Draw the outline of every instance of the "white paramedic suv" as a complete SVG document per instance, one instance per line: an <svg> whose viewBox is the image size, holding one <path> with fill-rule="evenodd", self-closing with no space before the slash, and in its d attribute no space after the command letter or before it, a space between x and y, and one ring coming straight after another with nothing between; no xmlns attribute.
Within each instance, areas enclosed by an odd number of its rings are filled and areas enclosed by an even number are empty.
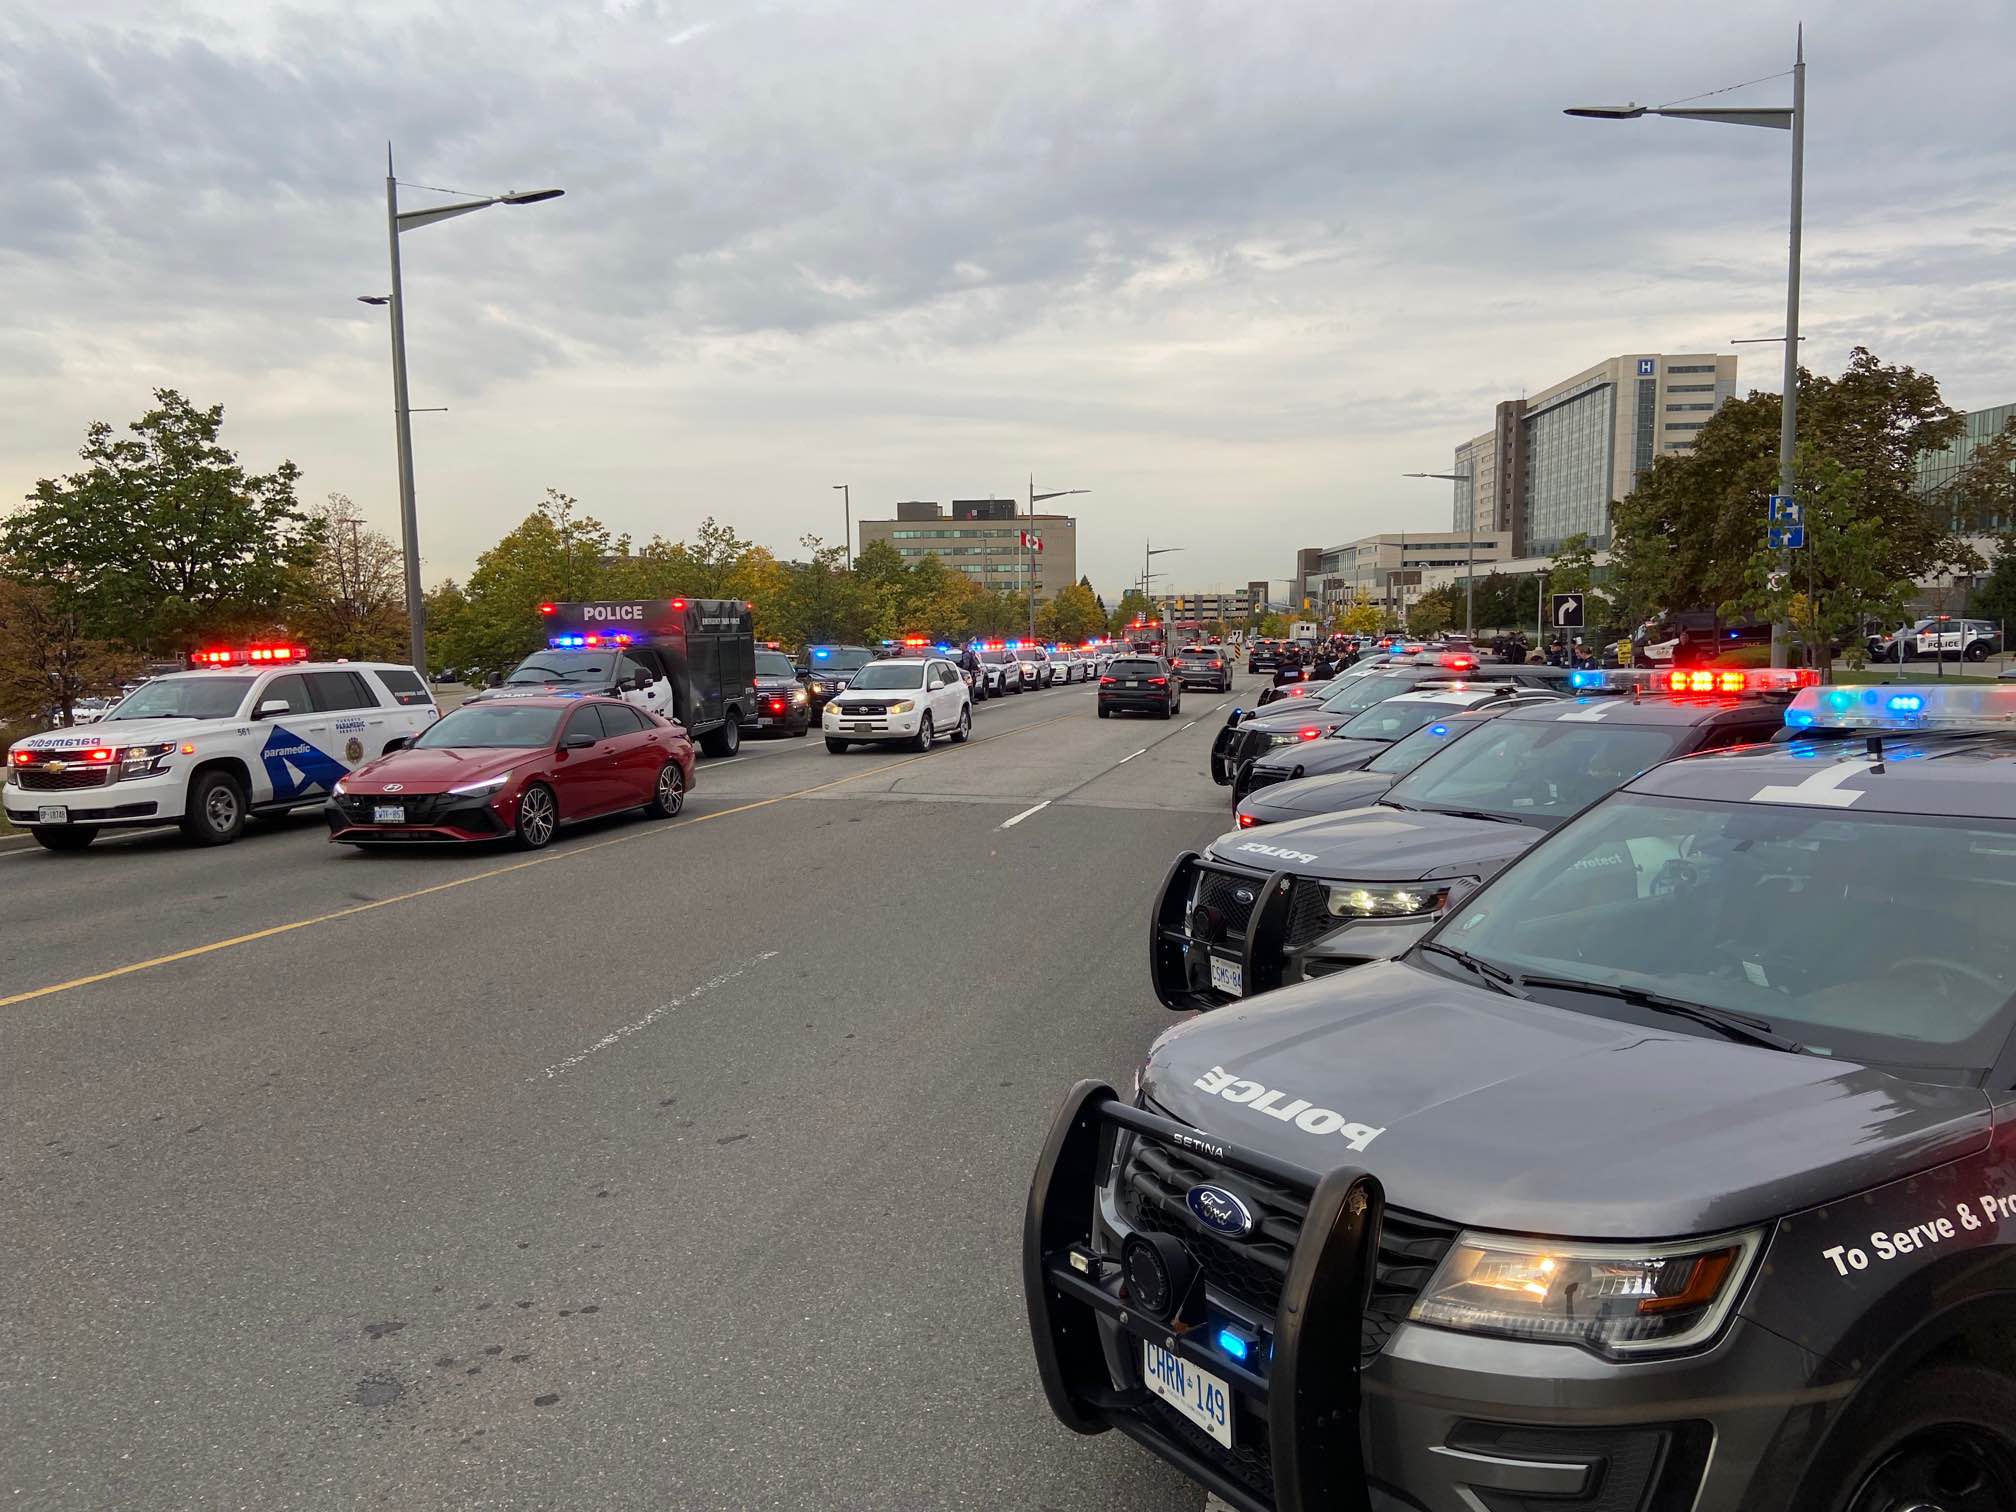
<svg viewBox="0 0 2016 1512"><path fill-rule="evenodd" d="M309 661L306 649L284 645L199 651L191 659L197 669L150 679L87 727L48 731L19 740L8 750L4 806L7 820L51 850L82 850L105 828L175 825L194 843L212 845L236 840L249 815L325 802L333 784L355 766L405 744L439 716L426 682L408 665Z"/></svg>

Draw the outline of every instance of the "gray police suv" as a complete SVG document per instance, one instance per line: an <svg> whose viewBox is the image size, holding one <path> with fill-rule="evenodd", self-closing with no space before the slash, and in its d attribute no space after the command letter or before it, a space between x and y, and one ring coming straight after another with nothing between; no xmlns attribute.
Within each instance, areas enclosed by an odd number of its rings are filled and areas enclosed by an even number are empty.
<svg viewBox="0 0 2016 1512"><path fill-rule="evenodd" d="M1081 1434L1118 1429L1244 1512L1324 1508L1386 1512L1985 1512L2016 1507L2016 938L2016 731L1944 733L1943 706L2016 723L2016 687L1811 690L1786 713L1795 735L1846 719L1875 720L1878 738L1752 746L1660 764L1540 840L1402 957L1178 1025L1152 1046L1131 1099L1089 1080L1073 1088L1045 1143L1025 1216L1023 1280L1039 1374L1055 1415Z"/></svg>

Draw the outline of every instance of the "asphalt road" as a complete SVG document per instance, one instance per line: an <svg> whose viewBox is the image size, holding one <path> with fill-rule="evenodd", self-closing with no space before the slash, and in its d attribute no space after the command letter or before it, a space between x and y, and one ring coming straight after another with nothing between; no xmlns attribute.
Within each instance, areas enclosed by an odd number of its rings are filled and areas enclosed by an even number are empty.
<svg viewBox="0 0 2016 1512"><path fill-rule="evenodd" d="M1170 856L1223 830L1228 808L1203 768L1222 698L1192 692L1178 721L1095 720L1091 690L1076 686L981 705L968 746L830 756L817 737L751 744L737 760L703 762L687 813L671 823L619 819L570 833L547 852L360 855L328 845L314 816L261 825L233 848L196 852L167 834L104 841L76 856L0 844L0 1256L0 1493L35 1508L1200 1508L1202 1495L1117 1436L1080 1440L1051 1421L1033 1373L1019 1292L1019 1227L1029 1174L1055 1104L1078 1075L1125 1081L1167 1016L1145 984L1145 911Z"/></svg>

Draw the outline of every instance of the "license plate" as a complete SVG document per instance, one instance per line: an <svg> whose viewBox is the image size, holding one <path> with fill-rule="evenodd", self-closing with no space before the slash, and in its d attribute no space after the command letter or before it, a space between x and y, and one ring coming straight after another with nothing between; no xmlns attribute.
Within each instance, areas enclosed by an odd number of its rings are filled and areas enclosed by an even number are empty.
<svg viewBox="0 0 2016 1512"><path fill-rule="evenodd" d="M1231 1394L1226 1382L1148 1341L1143 1341L1143 1384L1228 1450L1234 1447L1230 1415Z"/></svg>
<svg viewBox="0 0 2016 1512"><path fill-rule="evenodd" d="M865 733L873 731L873 722L865 721L851 724L848 728L851 733Z"/></svg>
<svg viewBox="0 0 2016 1512"><path fill-rule="evenodd" d="M405 820L405 810L403 805L376 805L373 809L373 822L379 824L403 824Z"/></svg>
<svg viewBox="0 0 2016 1512"><path fill-rule="evenodd" d="M772 719L767 716L760 716L757 722L760 728L768 726L772 723Z"/></svg>
<svg viewBox="0 0 2016 1512"><path fill-rule="evenodd" d="M1210 962L1212 988L1236 996L1243 995L1242 966L1240 962L1213 955Z"/></svg>
<svg viewBox="0 0 2016 1512"><path fill-rule="evenodd" d="M39 806L37 812L37 822L45 824L60 824L70 822L67 807L50 805L48 806Z"/></svg>

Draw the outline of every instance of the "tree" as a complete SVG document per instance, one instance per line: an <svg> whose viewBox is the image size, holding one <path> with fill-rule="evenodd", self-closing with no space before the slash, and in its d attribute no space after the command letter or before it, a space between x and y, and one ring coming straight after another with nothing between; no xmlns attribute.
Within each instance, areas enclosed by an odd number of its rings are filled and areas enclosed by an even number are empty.
<svg viewBox="0 0 2016 1512"><path fill-rule="evenodd" d="M1659 456L1613 513L1613 588L1624 612L1639 619L1656 609L1710 608L1753 595L1751 559L1763 544L1766 496L1777 491L1780 396L1756 392L1725 405L1702 427L1691 456ZM1951 443L1965 421L1941 400L1935 380L1910 368L1885 366L1859 346L1838 380L1800 373L1795 495L1807 501L1819 485L1818 467L1836 465L1834 506L1839 518L1872 522L1881 552L1879 577L1915 581L1948 551L1955 523L1949 510L1926 504L1913 490L1918 456Z"/></svg>
<svg viewBox="0 0 2016 1512"><path fill-rule="evenodd" d="M87 634L84 615L73 598L49 587L0 578L0 724L40 726L53 715L61 725L71 724L77 702L88 696L112 694L135 669L136 658L116 644Z"/></svg>
<svg viewBox="0 0 2016 1512"><path fill-rule="evenodd" d="M845 546L828 545L817 535L806 535L800 543L809 555L806 559L781 566L786 584L774 614L766 618L767 634L795 650L817 643L864 643L870 635L869 611L858 579L844 568Z"/></svg>
<svg viewBox="0 0 2016 1512"><path fill-rule="evenodd" d="M1999 538L1995 557L1985 580L1978 585L1969 607L1969 614L1993 621L2002 626L2016 624L2016 537L2005 535Z"/></svg>
<svg viewBox="0 0 2016 1512"><path fill-rule="evenodd" d="M1157 611L1149 598L1138 589L1129 588L1122 596L1109 618L1111 633L1121 635L1138 619L1145 620L1157 617Z"/></svg>
<svg viewBox="0 0 2016 1512"><path fill-rule="evenodd" d="M550 487L545 497L517 527L480 556L465 590L465 605L451 629L439 637L441 664L481 673L506 669L540 644L539 603L554 600L589 600L606 597L604 559L612 556L610 533L596 518L578 513L578 500Z"/></svg>
<svg viewBox="0 0 2016 1512"><path fill-rule="evenodd" d="M0 550L19 579L55 592L63 609L76 609L86 637L179 653L197 636L221 636L271 621L290 575L318 544L314 525L295 502L298 468L284 460L270 473L250 475L220 442L222 406L199 410L174 389L158 389L155 408L130 424L121 438L106 421L92 423L80 455L86 468L61 479L40 479L23 507L0 524Z"/></svg>
<svg viewBox="0 0 2016 1512"><path fill-rule="evenodd" d="M284 629L310 646L318 656L358 659L401 659L407 650L408 628L405 612L402 552L384 534L363 527L348 496L332 491L323 505L307 514L315 544L309 555L288 575Z"/></svg>
<svg viewBox="0 0 2016 1512"><path fill-rule="evenodd" d="M1966 464L1939 490L1934 503L1950 514L1954 530L1965 532L2007 531L2016 525L2016 418L2012 418L1999 433L1977 445Z"/></svg>
<svg viewBox="0 0 2016 1512"><path fill-rule="evenodd" d="M1336 628L1343 633L1355 635L1376 635L1384 626L1385 614L1379 606L1366 599L1358 599L1340 613L1335 620Z"/></svg>
<svg viewBox="0 0 2016 1512"><path fill-rule="evenodd" d="M1423 636L1438 635L1454 626L1463 614L1463 600L1461 587L1446 585L1423 592L1408 609L1408 625L1411 632Z"/></svg>
<svg viewBox="0 0 2016 1512"><path fill-rule="evenodd" d="M1090 588L1081 582L1065 587L1038 612L1038 632L1060 642L1079 643L1104 629L1104 617Z"/></svg>

